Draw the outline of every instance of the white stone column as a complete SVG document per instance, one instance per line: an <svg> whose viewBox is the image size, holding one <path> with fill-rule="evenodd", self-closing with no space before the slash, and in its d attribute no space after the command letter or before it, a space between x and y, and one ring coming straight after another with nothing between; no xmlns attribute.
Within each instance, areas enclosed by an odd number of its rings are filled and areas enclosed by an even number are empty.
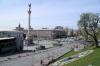
<svg viewBox="0 0 100 66"><path fill-rule="evenodd" d="M30 13L29 15L28 26L28 35L30 35Z"/></svg>

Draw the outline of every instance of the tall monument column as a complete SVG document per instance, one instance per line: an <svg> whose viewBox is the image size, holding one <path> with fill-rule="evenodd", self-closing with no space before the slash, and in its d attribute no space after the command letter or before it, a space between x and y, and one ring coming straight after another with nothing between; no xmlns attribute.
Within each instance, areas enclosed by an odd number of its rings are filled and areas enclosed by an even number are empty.
<svg viewBox="0 0 100 66"><path fill-rule="evenodd" d="M29 8L28 12L29 16L28 28L28 35L30 35L30 23L31 11L31 4L29 4Z"/></svg>
<svg viewBox="0 0 100 66"><path fill-rule="evenodd" d="M28 33L25 39L25 44L28 45L33 44L33 38L31 34L30 33L30 27L31 29L30 24L31 12L31 4L28 4L29 8L28 13L29 16L28 21Z"/></svg>

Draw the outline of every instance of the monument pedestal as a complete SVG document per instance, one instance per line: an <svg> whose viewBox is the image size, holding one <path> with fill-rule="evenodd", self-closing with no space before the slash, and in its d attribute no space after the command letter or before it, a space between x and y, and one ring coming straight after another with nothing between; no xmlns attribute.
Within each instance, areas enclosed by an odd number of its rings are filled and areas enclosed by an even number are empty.
<svg viewBox="0 0 100 66"><path fill-rule="evenodd" d="M27 35L25 39L25 44L29 46L33 44L33 37L31 35Z"/></svg>
<svg viewBox="0 0 100 66"><path fill-rule="evenodd" d="M30 23L31 11L31 4L29 4L29 8L28 12L29 16L28 29L28 34L25 39L25 43L28 47L29 46L33 44L33 38L31 34L30 36Z"/></svg>

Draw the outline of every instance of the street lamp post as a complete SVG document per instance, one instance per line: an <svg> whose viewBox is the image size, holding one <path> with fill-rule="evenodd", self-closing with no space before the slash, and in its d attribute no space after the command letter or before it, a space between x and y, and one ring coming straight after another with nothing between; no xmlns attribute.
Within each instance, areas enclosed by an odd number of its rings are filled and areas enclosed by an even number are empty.
<svg viewBox="0 0 100 66"><path fill-rule="evenodd" d="M28 50L28 44L27 46L27 52Z"/></svg>
<svg viewBox="0 0 100 66"><path fill-rule="evenodd" d="M39 34L37 29L37 39L39 45Z"/></svg>
<svg viewBox="0 0 100 66"><path fill-rule="evenodd" d="M50 54L48 52L48 59L49 61Z"/></svg>
<svg viewBox="0 0 100 66"><path fill-rule="evenodd" d="M33 64L34 54L32 56L32 66L35 66Z"/></svg>
<svg viewBox="0 0 100 66"><path fill-rule="evenodd" d="M58 48L57 50L57 56L58 54Z"/></svg>
<svg viewBox="0 0 100 66"><path fill-rule="evenodd" d="M42 59L42 54L41 56L41 61Z"/></svg>
<svg viewBox="0 0 100 66"><path fill-rule="evenodd" d="M61 55L62 53L62 48L61 50Z"/></svg>
<svg viewBox="0 0 100 66"><path fill-rule="evenodd" d="M53 52L53 57L54 55L54 50Z"/></svg>
<svg viewBox="0 0 100 66"><path fill-rule="evenodd" d="M28 50L28 38L25 42L25 47L27 48L25 48L27 52Z"/></svg>
<svg viewBox="0 0 100 66"><path fill-rule="evenodd" d="M52 57L53 59L54 55L54 50L53 52L52 55L53 53Z"/></svg>

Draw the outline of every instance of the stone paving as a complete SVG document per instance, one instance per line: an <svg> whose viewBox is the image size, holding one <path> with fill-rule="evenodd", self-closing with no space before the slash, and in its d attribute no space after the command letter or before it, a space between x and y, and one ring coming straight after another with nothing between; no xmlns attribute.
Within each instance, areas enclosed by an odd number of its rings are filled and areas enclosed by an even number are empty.
<svg viewBox="0 0 100 66"><path fill-rule="evenodd" d="M57 56L61 56L59 55L64 54L71 50L71 47L73 47L73 44L67 44L67 42L60 42L65 45L61 46L63 47L58 47L52 48L45 50L41 50L34 52L29 52L25 53L17 54L13 56L13 55L5 57L0 57L0 60L4 60L6 61L1 61L0 64L0 66L33 66L31 65L36 64L36 66L39 65L37 66L41 66L39 62L40 62L40 58L41 59L45 62L45 60L47 64L48 58L49 57L55 56L54 57L55 59L59 57ZM43 42L38 43L41 44L48 45L47 44L50 46L51 47L49 44L53 45L51 43L56 41L49 42L51 41L48 42L48 41L44 41L44 44ZM16 58L14 59L7 59L11 57L12 58ZM45 42L46 42L48 43L46 44L45 44ZM27 48L26 49L27 51ZM23 56L25 57L22 57Z"/></svg>
<svg viewBox="0 0 100 66"><path fill-rule="evenodd" d="M18 57L16 59L11 59L11 60L9 59L9 61L3 61L4 64L2 64L0 63L0 66L31 66L32 65L32 55L29 56L26 56L26 57L19 57L19 58ZM33 60L34 63L33 64L35 64L36 63L36 66L39 66L40 63L37 63L37 62L39 62L40 60L37 59L40 59L40 57L39 58L37 54L36 55L34 55L34 60ZM46 60L46 59L43 59L43 54L42 54L42 58L43 60ZM48 55L45 54L46 57L48 57ZM14 65L12 65L13 63ZM55 58L57 57L57 56ZM26 60L26 59L28 59ZM37 62L36 61L37 60ZM5 62L7 62L5 63ZM16 61L15 61L16 60ZM34 60L35 60L35 61ZM12 62L12 63L11 63ZM20 62L20 63L19 63Z"/></svg>
<svg viewBox="0 0 100 66"><path fill-rule="evenodd" d="M49 58L45 60L43 60L43 64L46 65L48 65L50 61L51 62L53 61L51 60L57 59L63 55L69 52L68 50L67 52L61 53L52 57ZM44 66L39 63L38 63L33 66ZM71 51L71 50L70 49L70 51Z"/></svg>

